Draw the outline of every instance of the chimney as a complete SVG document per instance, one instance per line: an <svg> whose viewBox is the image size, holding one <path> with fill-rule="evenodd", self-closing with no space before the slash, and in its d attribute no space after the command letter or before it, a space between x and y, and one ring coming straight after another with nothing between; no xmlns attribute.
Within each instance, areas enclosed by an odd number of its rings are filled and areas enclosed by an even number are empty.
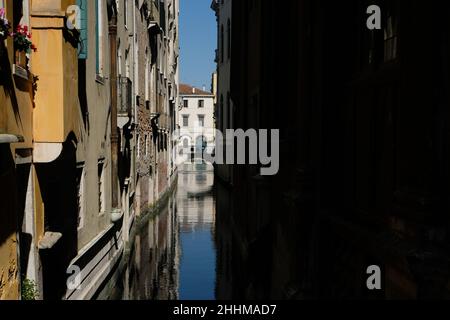
<svg viewBox="0 0 450 320"><path fill-rule="evenodd" d="M196 92L196 90L193 86L192 91L192 93L195 94Z"/></svg>
<svg viewBox="0 0 450 320"><path fill-rule="evenodd" d="M203 91L206 92L206 85L203 85Z"/></svg>

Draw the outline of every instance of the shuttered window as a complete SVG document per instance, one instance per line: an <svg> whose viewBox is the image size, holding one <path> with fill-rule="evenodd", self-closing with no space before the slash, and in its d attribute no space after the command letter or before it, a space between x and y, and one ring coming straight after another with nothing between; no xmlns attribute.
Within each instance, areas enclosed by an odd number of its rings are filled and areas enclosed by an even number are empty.
<svg viewBox="0 0 450 320"><path fill-rule="evenodd" d="M103 0L95 0L96 6L96 72L98 76L103 77L104 75L103 55L104 27L103 22L104 24L104 11Z"/></svg>
<svg viewBox="0 0 450 320"><path fill-rule="evenodd" d="M88 0L77 0L77 4L80 9L79 13L80 17L79 15L80 40L78 48L78 55L79 59L87 59L88 57Z"/></svg>

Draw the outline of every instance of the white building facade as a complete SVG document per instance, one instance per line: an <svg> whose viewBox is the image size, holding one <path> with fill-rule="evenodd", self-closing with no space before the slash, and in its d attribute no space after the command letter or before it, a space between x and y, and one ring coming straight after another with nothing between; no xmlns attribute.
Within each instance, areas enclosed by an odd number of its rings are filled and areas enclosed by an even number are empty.
<svg viewBox="0 0 450 320"><path fill-rule="evenodd" d="M189 161L193 158L203 158L204 153L212 154L215 149L215 131L214 108L214 95L209 92L195 88L191 86L182 84L179 89L181 103L179 108L178 117L178 122L180 129L178 144L178 163L182 163Z"/></svg>

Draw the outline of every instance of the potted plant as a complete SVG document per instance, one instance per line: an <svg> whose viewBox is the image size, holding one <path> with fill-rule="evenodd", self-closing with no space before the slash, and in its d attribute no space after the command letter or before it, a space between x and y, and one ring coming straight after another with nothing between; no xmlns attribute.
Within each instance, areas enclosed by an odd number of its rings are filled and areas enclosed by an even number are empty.
<svg viewBox="0 0 450 320"><path fill-rule="evenodd" d="M38 289L36 284L33 280L25 279L22 284L21 289L22 299L26 301L29 301L38 299L39 295Z"/></svg>
<svg viewBox="0 0 450 320"><path fill-rule="evenodd" d="M10 25L9 22L6 17L6 12L4 8L0 8L0 41L2 41L6 39L9 34Z"/></svg>
<svg viewBox="0 0 450 320"><path fill-rule="evenodd" d="M29 31L28 26L19 24L17 27L15 32L11 34L14 40L14 44L16 52L16 64L25 68L27 64L27 54L29 54L33 51L37 51L37 49L31 40L31 34Z"/></svg>

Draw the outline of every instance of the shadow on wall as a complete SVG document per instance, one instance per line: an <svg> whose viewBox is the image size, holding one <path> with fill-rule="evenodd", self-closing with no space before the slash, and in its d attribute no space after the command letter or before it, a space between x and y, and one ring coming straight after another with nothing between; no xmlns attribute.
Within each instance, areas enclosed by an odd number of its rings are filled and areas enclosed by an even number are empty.
<svg viewBox="0 0 450 320"><path fill-rule="evenodd" d="M79 78L78 87L78 93L83 121L87 134L90 131L89 114L87 94L86 75L86 60L80 59L78 62L78 80Z"/></svg>
<svg viewBox="0 0 450 320"><path fill-rule="evenodd" d="M17 213L16 202L16 194L15 164L11 154L10 148L8 144L0 144L0 176L1 180L0 187L0 191L3 200L0 203L0 247L16 232L17 228L16 211Z"/></svg>
<svg viewBox="0 0 450 320"><path fill-rule="evenodd" d="M20 269L23 282L26 278L31 248L33 240L33 236L30 234L22 232L21 227L24 226L26 209L27 195L28 187L30 178L31 164L16 165L17 196L17 219L18 227L20 231L20 237L19 241L20 249Z"/></svg>
<svg viewBox="0 0 450 320"><path fill-rule="evenodd" d="M3 87L6 97L10 99L16 122L22 126L22 121L20 116L18 100L16 95L15 90L14 80L12 75L11 62L9 59L7 50L2 40L0 43L0 86ZM19 85L22 82L18 82Z"/></svg>
<svg viewBox="0 0 450 320"><path fill-rule="evenodd" d="M72 259L76 257L78 249L77 244L78 204L76 177L76 139L72 136L67 139L63 146L63 150L61 156L55 161L51 163L37 165L36 169L45 206L45 232L57 232L62 234L62 237L52 248L40 251L41 258L43 269L44 299L49 300L61 299L66 291L67 269Z"/></svg>

